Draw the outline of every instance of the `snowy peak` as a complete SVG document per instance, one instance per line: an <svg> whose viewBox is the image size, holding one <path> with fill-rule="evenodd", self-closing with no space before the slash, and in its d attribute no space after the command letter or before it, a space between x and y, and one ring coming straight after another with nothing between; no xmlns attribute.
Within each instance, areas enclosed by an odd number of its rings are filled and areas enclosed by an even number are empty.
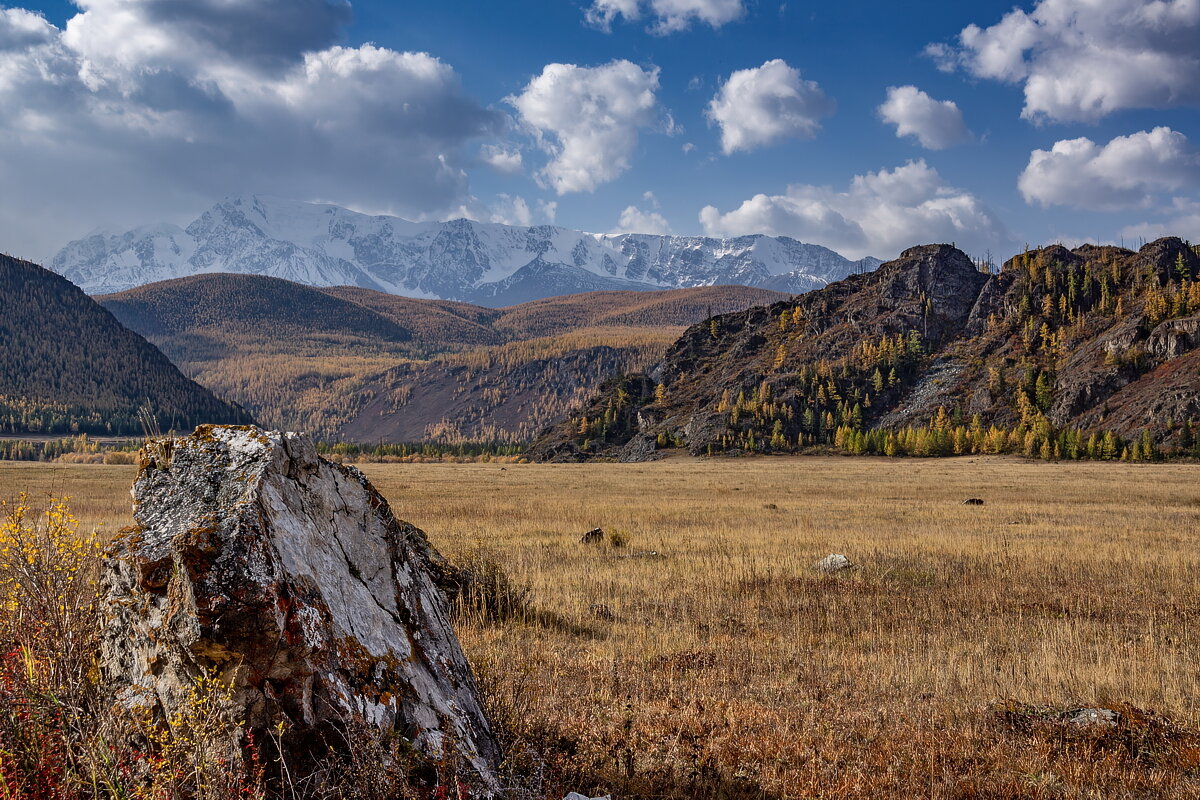
<svg viewBox="0 0 1200 800"><path fill-rule="evenodd" d="M497 306L565 293L603 289L660 289L737 283L802 293L857 272L875 269L877 258L853 262L826 248L781 237L747 236L730 239L640 234L592 234L551 226L518 227L460 219L444 222L417 223L390 216L371 216L336 206L252 195L225 198L184 228L166 224L143 226L124 233L97 231L62 248L49 266L93 294L121 291L143 284L201 273L222 272L266 275L315 286L354 285L406 296L471 301Z"/></svg>

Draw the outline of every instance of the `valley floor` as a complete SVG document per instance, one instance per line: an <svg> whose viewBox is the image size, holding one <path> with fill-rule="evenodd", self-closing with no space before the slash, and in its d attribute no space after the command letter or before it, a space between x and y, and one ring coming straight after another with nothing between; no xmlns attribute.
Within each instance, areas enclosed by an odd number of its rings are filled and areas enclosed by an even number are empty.
<svg viewBox="0 0 1200 800"><path fill-rule="evenodd" d="M1200 506L1194 465L1051 464L995 458L924 460L780 457L737 460L678 459L639 465L360 464L390 501L397 516L420 526L450 558L498 562L517 586L530 586L528 608L504 622L466 620L458 628L521 772L542 761L545 798L568 791L663 797L1195 798L1200 791ZM112 530L128 522L131 466L0 463L0 491L69 494L77 517ZM1126 720L1119 732L1075 728L1052 720L1049 712L1091 706L1119 709ZM861 569L836 577L817 576L811 564L828 553L846 553ZM582 545L578 537L596 526L629 540L625 547Z"/></svg>

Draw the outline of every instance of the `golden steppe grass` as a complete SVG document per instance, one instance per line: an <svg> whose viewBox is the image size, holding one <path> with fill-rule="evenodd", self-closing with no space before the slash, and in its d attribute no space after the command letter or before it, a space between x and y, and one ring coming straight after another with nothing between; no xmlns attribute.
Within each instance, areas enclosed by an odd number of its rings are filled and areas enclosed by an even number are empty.
<svg viewBox="0 0 1200 800"><path fill-rule="evenodd" d="M505 736L512 767L544 797L561 797L567 789L626 797L794 798L1200 798L1200 550L1200 495L1196 467L1187 465L1050 464L995 458L924 460L780 457L737 460L676 459L643 465L360 464L402 518L420 526L451 559L494 558L530 596L528 609L509 621L463 620L458 630ZM129 466L0 464L0 492L45 491L71 495L77 517L113 530L128 521ZM1079 731L1025 712L1022 703L1057 710L1099 705L1124 710L1127 723L1117 732ZM812 562L833 551L847 554L861 568L832 579L814 574ZM628 535L627 547L581 545L578 536L594 526ZM961 505L968 496L985 499L984 506Z"/></svg>

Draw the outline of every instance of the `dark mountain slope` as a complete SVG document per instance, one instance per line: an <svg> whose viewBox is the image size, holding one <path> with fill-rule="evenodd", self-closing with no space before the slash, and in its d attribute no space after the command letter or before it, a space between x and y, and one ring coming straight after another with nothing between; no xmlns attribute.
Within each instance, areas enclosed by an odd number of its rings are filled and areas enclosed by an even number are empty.
<svg viewBox="0 0 1200 800"><path fill-rule="evenodd" d="M795 450L815 444L832 444L859 453L1021 452L1064 457L1094 456L1108 434L1107 455L1149 456L1151 450L1192 447L1194 418L1200 418L1200 377L1195 368L1200 340L1200 255L1179 239L1162 239L1134 252L1114 247L1047 248L1012 258L995 277L979 273L962 253L944 244L913 248L872 274L856 276L788 302L717 317L689 329L646 378L633 377L613 384L581 413L546 433L531 451L538 458L581 458L596 454L642 456L657 446L683 444L694 452Z"/></svg>
<svg viewBox="0 0 1200 800"><path fill-rule="evenodd" d="M215 397L206 389L183 376L167 357L136 333L122 326L111 314L67 280L32 263L0 255L0 343L4 353L0 363L0 433L69 433L140 434L137 409L148 401L163 429L186 430L203 423L245 423L251 420L246 412Z"/></svg>

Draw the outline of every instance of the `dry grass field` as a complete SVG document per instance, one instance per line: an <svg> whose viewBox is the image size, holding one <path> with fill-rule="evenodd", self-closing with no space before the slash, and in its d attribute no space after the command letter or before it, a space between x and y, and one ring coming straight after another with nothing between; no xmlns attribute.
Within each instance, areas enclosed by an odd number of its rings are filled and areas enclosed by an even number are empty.
<svg viewBox="0 0 1200 800"><path fill-rule="evenodd" d="M459 631L506 735L512 766L546 797L561 798L567 789L621 797L792 798L1200 798L1200 493L1194 465L1051 464L994 458L923 460L782 457L725 461L680 459L641 465L363 464L400 517L419 525L451 559L496 559L516 585L530 587L527 610L506 621L463 619ZM2 463L0 491L69 494L77 517L112 530L126 522L132 467ZM1118 729L1076 727L1059 721L1053 713L1093 705L1123 712ZM833 578L814 574L812 562L833 551L847 554L861 568ZM596 526L628 537L625 547L582 545L578 536ZM961 505L967 497L983 498L984 506Z"/></svg>

